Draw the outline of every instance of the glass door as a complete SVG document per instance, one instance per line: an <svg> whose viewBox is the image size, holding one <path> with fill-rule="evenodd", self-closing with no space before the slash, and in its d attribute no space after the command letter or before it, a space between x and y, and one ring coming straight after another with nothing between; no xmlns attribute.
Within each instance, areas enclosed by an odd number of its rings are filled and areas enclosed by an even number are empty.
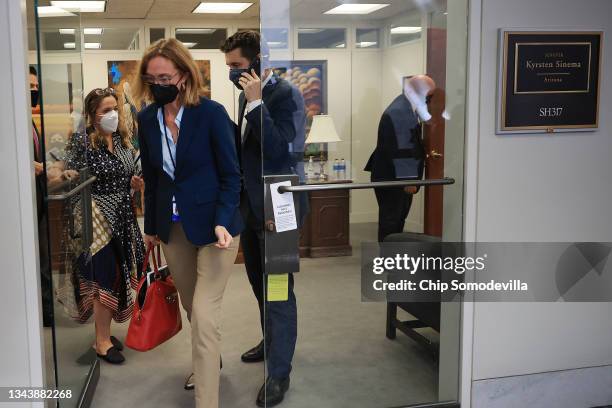
<svg viewBox="0 0 612 408"><path fill-rule="evenodd" d="M294 0L261 0L262 77L273 76L263 84L262 134L265 211L266 299L265 306L266 348L267 406L300 407L351 407L384 408L458 402L461 302L373 300L365 295L367 265L373 253L385 250L388 244L458 242L462 239L464 111L466 82L467 2L389 0L381 4L356 4Z"/></svg>
<svg viewBox="0 0 612 408"><path fill-rule="evenodd" d="M82 131L83 83L81 48L81 18L79 13L57 8L35 0L29 0L27 3L30 81L32 93L32 135L35 153L36 183L38 203L41 274L47 370L47 389L69 390L72 397L48 402L48 406L75 407L84 405L88 397L86 392L94 379L97 368L96 354L92 346L95 338L92 324L75 323L76 298L72 275L81 255L91 242L91 230L89 186L92 182L85 169L68 168L67 161L69 154L85 155L85 145L76 141L75 134Z"/></svg>

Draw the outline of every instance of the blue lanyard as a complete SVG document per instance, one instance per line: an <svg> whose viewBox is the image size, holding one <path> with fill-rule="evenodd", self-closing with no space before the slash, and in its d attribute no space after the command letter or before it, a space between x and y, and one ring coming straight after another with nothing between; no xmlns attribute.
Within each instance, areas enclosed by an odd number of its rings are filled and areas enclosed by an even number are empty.
<svg viewBox="0 0 612 408"><path fill-rule="evenodd" d="M164 106L162 106L162 114L164 129L164 133L166 144L168 149L168 153L171 159L173 166L173 170L175 174L176 172L176 164L174 156L172 154L171 148L168 140L167 133L167 127L165 119L165 113ZM176 173L174 176L176 177ZM179 131L180 133L180 128Z"/></svg>

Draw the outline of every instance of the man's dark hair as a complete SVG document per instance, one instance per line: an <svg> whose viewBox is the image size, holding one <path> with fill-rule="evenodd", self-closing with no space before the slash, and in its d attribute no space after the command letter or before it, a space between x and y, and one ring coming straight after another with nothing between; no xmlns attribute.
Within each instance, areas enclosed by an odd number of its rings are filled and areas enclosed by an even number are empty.
<svg viewBox="0 0 612 408"><path fill-rule="evenodd" d="M245 31L239 31L230 37L221 45L220 50L224 53L228 53L236 49L240 48L242 56L252 62L260 53L261 36L259 32L251 30L247 30Z"/></svg>
<svg viewBox="0 0 612 408"><path fill-rule="evenodd" d="M35 67L33 66L29 66L29 72L32 76L33 75L37 76L38 74L38 73Z"/></svg>

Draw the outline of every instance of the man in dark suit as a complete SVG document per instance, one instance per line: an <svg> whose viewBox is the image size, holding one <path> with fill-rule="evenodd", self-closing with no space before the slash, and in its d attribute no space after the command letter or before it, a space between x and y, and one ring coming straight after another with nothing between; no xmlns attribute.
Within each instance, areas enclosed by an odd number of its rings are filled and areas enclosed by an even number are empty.
<svg viewBox="0 0 612 408"><path fill-rule="evenodd" d="M236 141L243 177L243 189L241 199L241 210L247 225L241 237L247 274L259 306L261 325L266 339L242 355L242 362L263 362L265 349L268 377L259 392L256 401L257 405L271 407L280 403L289 387L289 378L297 335L297 310L292 271L288 271L288 301L268 302L265 297L266 291L264 225L264 187L262 175L277 175L298 174L297 167L303 158L305 113L303 99L298 90L286 81L275 76L268 66L269 53L259 34L253 31L243 31L235 34L226 41L221 48L226 57L226 62L230 69L230 80L241 90ZM298 225L303 218L305 206L300 205L301 210L298 215Z"/></svg>
<svg viewBox="0 0 612 408"><path fill-rule="evenodd" d="M33 165L35 173L36 198L37 206L38 233L39 241L39 256L41 280L42 305L43 313L43 323L44 327L50 327L53 323L53 306L52 291L51 270L48 239L48 225L47 212L44 203L44 198L47 181L43 164L43 152L42 139L36 124L32 120L32 132L31 136L34 150L34 160ZM31 65L29 71L32 114L38 105L39 97L39 83L37 70Z"/></svg>
<svg viewBox="0 0 612 408"><path fill-rule="evenodd" d="M384 181L416 180L423 178L425 153L422 138L422 123L430 120L432 116L428 112L427 105L436 86L434 81L426 75L420 75L405 79L403 94L398 96L384 112L379 123L377 145L364 170L371 172L371 182ZM419 191L415 186L404 188L375 188L375 194L379 206L378 227L378 241L382 242L387 235L403 232L404 226L412 203L413 195Z"/></svg>

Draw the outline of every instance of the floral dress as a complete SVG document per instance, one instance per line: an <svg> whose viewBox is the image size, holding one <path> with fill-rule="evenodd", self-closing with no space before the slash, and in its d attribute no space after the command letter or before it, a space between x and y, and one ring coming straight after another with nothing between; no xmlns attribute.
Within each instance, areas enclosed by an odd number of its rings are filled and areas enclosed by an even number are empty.
<svg viewBox="0 0 612 408"><path fill-rule="evenodd" d="M133 149L124 147L119 133L114 133L113 138L114 153L111 153L105 145L94 149L89 142L89 136L78 134L73 136L68 151L65 168L78 170L88 166L90 175L96 176L96 180L92 185L92 203L93 241L88 252L76 250L68 252L73 254L68 263L72 293L74 295L72 317L82 323L87 322L93 313L93 302L96 298L105 306L113 311L113 319L118 322L124 322L130 318L134 300L133 291L136 287L144 261L144 245L141 232L131 203L130 182L136 170ZM77 213L81 207L77 202L72 207Z"/></svg>

